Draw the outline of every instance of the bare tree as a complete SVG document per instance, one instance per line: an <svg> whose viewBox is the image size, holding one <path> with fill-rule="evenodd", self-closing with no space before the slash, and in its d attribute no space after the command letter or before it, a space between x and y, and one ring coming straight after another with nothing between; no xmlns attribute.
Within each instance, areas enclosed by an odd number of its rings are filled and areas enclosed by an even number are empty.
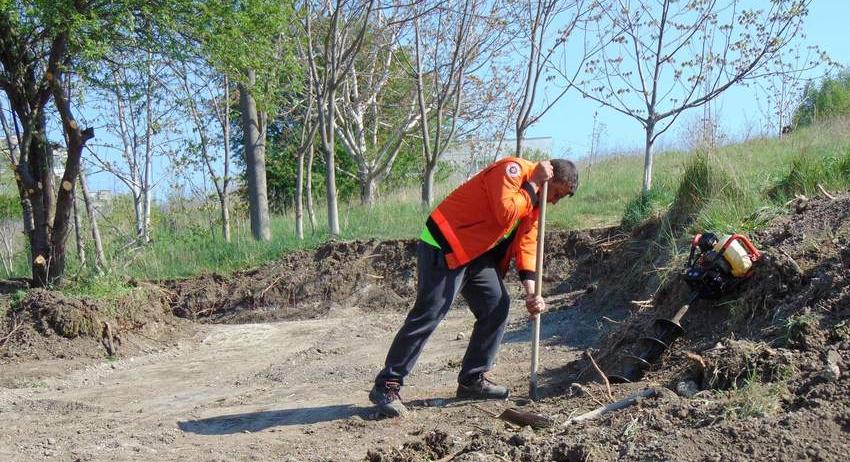
<svg viewBox="0 0 850 462"><path fill-rule="evenodd" d="M339 102L340 118L337 125L340 142L357 164L357 180L360 186L361 204L369 205L373 204L377 187L389 174L407 136L415 130L422 113L417 109L415 94L410 88L408 76L402 72L399 60L403 60L400 37L410 22L407 16L411 10L406 8L385 8L378 11L370 23L370 27L360 53L343 77Z"/></svg>
<svg viewBox="0 0 850 462"><path fill-rule="evenodd" d="M479 0L457 0L452 2L442 3L427 15L417 16L414 20L414 73L424 161L421 195L423 207L430 208L434 199L434 176L439 161L458 135L466 131L462 126L466 122L474 125L479 118L483 118L482 109L490 108L482 85L475 85L476 75L498 55L502 52L509 39L505 20L501 13L505 6L503 1L487 2Z"/></svg>
<svg viewBox="0 0 850 462"><path fill-rule="evenodd" d="M540 95L542 81L548 80L546 73L553 65L553 54L560 49L566 50L574 31L581 30L600 7L600 3L595 0L541 0L534 2L517 2L510 16L518 29L516 44L518 45L517 53L522 57L523 73L518 93L515 126L516 145L515 156L522 156L522 144L528 129L537 122L568 92L572 85L572 78L550 98ZM590 44L586 42L583 47L573 47L569 49L569 68L576 68L576 75L585 61L601 49L597 43ZM566 73L566 64L560 71Z"/></svg>
<svg viewBox="0 0 850 462"><path fill-rule="evenodd" d="M319 134L326 167L325 179L329 229L332 235L340 235L340 230L337 201L335 156L337 121L338 92L354 63L356 57L362 46L375 4L375 0L336 0L327 2L321 2L316 5L309 1L305 3L304 23L307 45L308 70L315 95ZM319 22L317 30L314 26L315 21Z"/></svg>
<svg viewBox="0 0 850 462"><path fill-rule="evenodd" d="M167 61L150 52L146 52L142 60L122 53L114 56L111 64L105 67L100 77L92 80L92 93L100 99L94 100L100 111L104 126L120 142L116 144L108 138L91 146L89 152L94 164L113 175L127 187L133 199L136 237L143 243L151 240L150 221L153 192L161 184L162 178L154 180L154 159L174 150L175 140L170 137L176 130L175 117L179 104L172 99L165 97L174 83Z"/></svg>
<svg viewBox="0 0 850 462"><path fill-rule="evenodd" d="M803 98L804 90L807 84L825 75L838 65L827 54L816 46L805 46L798 43L786 53L777 57L768 65L773 71L770 76L757 82L759 108L773 134L781 137L794 130L793 115ZM814 71L821 67L822 73Z"/></svg>
<svg viewBox="0 0 850 462"><path fill-rule="evenodd" d="M599 57L587 61L583 66L587 77L579 79L563 73L566 81L575 85L582 95L632 118L641 124L645 132L645 156L643 190L648 191L652 186L653 145L660 135L666 132L684 111L704 105L734 85L760 78L772 72L768 65L787 49L801 30L810 0L777 0L767 3L764 9L748 9L741 0L697 0L682 2L671 0L615 0L612 7L603 11L594 32L590 32L586 40L602 44L603 48Z"/></svg>
<svg viewBox="0 0 850 462"><path fill-rule="evenodd" d="M219 74L204 64L195 63L190 67L187 62L172 67L180 83L177 96L185 108L197 139L189 144L190 158L185 160L193 164L197 161L205 171L214 186L219 204L222 235L227 243L231 240L229 200L231 179L230 174L230 151L229 147L230 113L230 84L227 76ZM219 134L211 133L210 127L218 123Z"/></svg>

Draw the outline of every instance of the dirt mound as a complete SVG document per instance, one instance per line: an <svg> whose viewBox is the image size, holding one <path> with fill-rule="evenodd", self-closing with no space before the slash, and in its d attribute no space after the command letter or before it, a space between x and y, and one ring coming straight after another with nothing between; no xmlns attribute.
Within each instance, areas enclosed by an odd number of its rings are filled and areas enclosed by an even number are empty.
<svg viewBox="0 0 850 462"><path fill-rule="evenodd" d="M29 290L19 301L9 297L3 298L5 316L0 321L0 362L33 359L95 357L126 355L145 349L150 340L158 343L165 342L188 327L176 321L170 314L167 301L159 290L135 288L115 300L94 300L68 296L58 291L39 289Z"/></svg>
<svg viewBox="0 0 850 462"><path fill-rule="evenodd" d="M348 242L330 242L314 250L296 252L284 255L277 261L257 269L239 272L229 276L210 274L178 281L165 281L158 283L173 293L172 306L175 314L182 317L217 323L238 323L321 318L327 314L333 304L352 305L366 311L407 311L415 299L416 277L415 240L400 240L388 241L368 240ZM613 229L577 232L554 231L547 238L546 293L551 294L585 289L594 280L588 271L577 271L577 266L596 265L606 259L606 252L601 244L617 234ZM509 278L516 278L511 270Z"/></svg>
<svg viewBox="0 0 850 462"><path fill-rule="evenodd" d="M415 266L414 251L416 240L390 241L368 240L351 242L330 242L312 251L300 251L283 255L280 260L256 269L234 273L230 276L208 275L177 281L165 281L159 283L174 293L172 304L175 315L212 322L234 323L318 318L326 315L332 303L346 302L367 310L398 310L407 308L415 294Z"/></svg>

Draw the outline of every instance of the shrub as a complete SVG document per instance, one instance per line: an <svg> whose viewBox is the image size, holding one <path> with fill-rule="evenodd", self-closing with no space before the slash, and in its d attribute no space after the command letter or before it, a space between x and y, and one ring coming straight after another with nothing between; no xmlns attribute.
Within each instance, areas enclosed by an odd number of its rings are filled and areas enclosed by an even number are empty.
<svg viewBox="0 0 850 462"><path fill-rule="evenodd" d="M646 193L642 192L627 203L623 215L621 225L624 230L630 231L651 218L658 218L668 206L672 200L672 192L668 189L662 186L656 186Z"/></svg>

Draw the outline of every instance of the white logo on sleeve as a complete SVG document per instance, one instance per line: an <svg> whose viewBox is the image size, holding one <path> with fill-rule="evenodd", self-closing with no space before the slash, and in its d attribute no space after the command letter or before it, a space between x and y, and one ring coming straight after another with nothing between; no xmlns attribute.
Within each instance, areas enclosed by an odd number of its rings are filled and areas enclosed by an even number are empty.
<svg viewBox="0 0 850 462"><path fill-rule="evenodd" d="M507 164L506 172L509 177L516 177L520 176L521 171L520 166L516 163L511 162Z"/></svg>

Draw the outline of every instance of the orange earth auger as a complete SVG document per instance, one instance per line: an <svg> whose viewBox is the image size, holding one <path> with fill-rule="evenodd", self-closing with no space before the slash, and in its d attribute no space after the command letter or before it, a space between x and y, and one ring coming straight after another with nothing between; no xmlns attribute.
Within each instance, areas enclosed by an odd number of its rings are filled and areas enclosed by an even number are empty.
<svg viewBox="0 0 850 462"><path fill-rule="evenodd" d="M619 364L620 372L608 376L610 381L616 383L626 383L638 381L650 367L677 339L686 333L680 323L692 303L699 299L716 299L736 288L753 274L755 263L761 259L762 255L746 237L738 234L726 235L719 239L713 233L697 234L692 241L689 257L682 277L691 289L690 300L676 312L672 319L657 318L653 325L652 334L642 337L638 343L637 353L623 356Z"/></svg>

